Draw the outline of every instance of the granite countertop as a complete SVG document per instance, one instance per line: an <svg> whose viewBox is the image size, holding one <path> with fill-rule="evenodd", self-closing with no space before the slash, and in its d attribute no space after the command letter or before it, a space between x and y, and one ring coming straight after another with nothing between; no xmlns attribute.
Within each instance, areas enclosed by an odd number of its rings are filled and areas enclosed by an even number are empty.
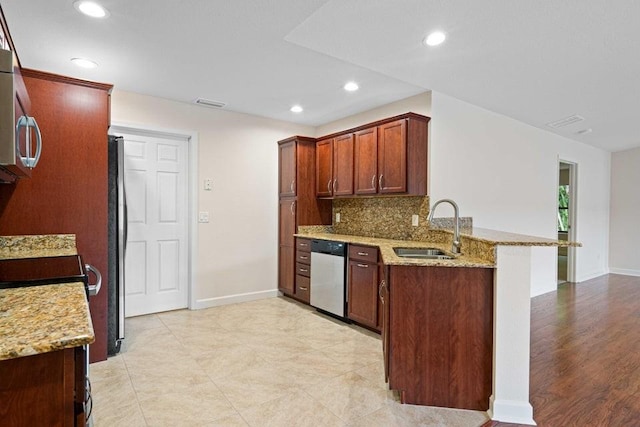
<svg viewBox="0 0 640 427"><path fill-rule="evenodd" d="M424 240L399 240L332 233L330 228L322 226L308 226L294 236L300 237L332 240L350 243L377 246L380 250L382 261L388 265L440 266L451 267L462 267L491 268L495 267L495 246L505 245L512 246L581 246L580 243L543 238L474 227L461 230L462 254L454 256L451 252L451 237L453 232L449 230L435 230L431 235L432 239ZM397 257L393 249L394 247L417 248L439 248L454 258L452 259L426 259ZM449 234L449 238L441 238Z"/></svg>
<svg viewBox="0 0 640 427"><path fill-rule="evenodd" d="M310 231L296 234L296 237L339 241L349 243L373 246L377 246L380 250L381 257L384 264L389 265L426 266L463 267L490 268L495 267L495 263L479 258L470 256L465 254L457 255L452 255L450 245L443 243L423 241L396 240L371 237L337 234L331 233ZM452 259L428 259L408 258L398 257L393 250L394 247L413 248L437 248L442 250L449 255L455 257Z"/></svg>
<svg viewBox="0 0 640 427"><path fill-rule="evenodd" d="M8 289L0 289L0 360L4 360L70 348L92 343L95 338L83 282L37 286Z"/></svg>
<svg viewBox="0 0 640 427"><path fill-rule="evenodd" d="M474 229L460 231L462 236L466 236L475 240L484 241L496 245L519 246L547 246L568 247L566 246L582 247L581 243L537 237L488 229L474 227Z"/></svg>

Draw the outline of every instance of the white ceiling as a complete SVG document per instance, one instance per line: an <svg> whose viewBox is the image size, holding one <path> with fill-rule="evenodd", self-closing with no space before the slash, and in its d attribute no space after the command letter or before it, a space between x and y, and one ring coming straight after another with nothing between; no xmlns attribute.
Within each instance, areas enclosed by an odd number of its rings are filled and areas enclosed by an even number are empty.
<svg viewBox="0 0 640 427"><path fill-rule="evenodd" d="M632 0L493 0L489 2L465 0L98 0L111 12L109 19L97 20L80 15L73 7L73 0L4 0L0 1L23 66L84 79L113 83L115 88L187 102L202 97L226 103L225 109L315 126L432 89L574 140L616 151L640 146L640 133L635 125L640 107L640 2ZM420 42L434 28L447 32L448 40L437 48L428 48ZM545 124L577 113L586 120L554 130ZM68 61L73 57L87 57L101 64L96 70L81 70ZM359 82L361 90L347 94L341 86L350 79ZM306 108L303 114L292 114L288 108L297 103ZM589 127L593 132L580 135L575 132Z"/></svg>

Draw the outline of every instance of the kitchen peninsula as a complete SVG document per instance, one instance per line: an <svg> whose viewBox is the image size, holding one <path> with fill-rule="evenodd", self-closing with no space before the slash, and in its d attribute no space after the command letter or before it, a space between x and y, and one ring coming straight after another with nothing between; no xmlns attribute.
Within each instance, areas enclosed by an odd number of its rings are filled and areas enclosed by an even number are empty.
<svg viewBox="0 0 640 427"><path fill-rule="evenodd" d="M424 259L399 257L393 248L438 248L445 252L450 250L453 236L449 230L431 230L423 226L411 230L408 226L390 232L384 218L410 218L410 210L402 212L401 205L423 215L429 204L428 197L422 198L369 199L365 201L341 201L333 207L352 222L348 225L299 227L297 238L323 239L378 247L385 271L380 288L381 299L387 299L384 311L383 344L385 348L385 365L390 388L400 390L402 402L441 406L487 410L493 420L535 425L532 406L529 402L530 275L531 269L531 246L580 246L575 243L477 228L462 229L462 253L449 259ZM357 221L352 212L363 210L352 206L364 204L377 211L377 220ZM406 288L410 295L404 295L396 290ZM414 348L401 348L409 342ZM391 216L382 213L386 209Z"/></svg>

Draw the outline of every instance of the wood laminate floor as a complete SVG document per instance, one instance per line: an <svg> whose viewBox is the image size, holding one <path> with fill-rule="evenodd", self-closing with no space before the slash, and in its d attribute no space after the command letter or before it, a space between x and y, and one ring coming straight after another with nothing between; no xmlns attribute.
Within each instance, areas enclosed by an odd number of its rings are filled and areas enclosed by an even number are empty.
<svg viewBox="0 0 640 427"><path fill-rule="evenodd" d="M606 275L578 284L566 283L559 286L558 290L532 299L531 358L531 402L534 408L534 418L539 426L548 427L571 426L640 426L640 278L620 275ZM485 426L507 427L515 424L488 422Z"/></svg>

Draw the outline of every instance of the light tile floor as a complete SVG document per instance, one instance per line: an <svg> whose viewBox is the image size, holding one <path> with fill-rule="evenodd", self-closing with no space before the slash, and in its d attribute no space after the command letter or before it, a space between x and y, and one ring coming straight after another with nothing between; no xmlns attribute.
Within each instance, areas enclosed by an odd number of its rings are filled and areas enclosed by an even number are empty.
<svg viewBox="0 0 640 427"><path fill-rule="evenodd" d="M92 364L90 370L94 400L94 420L96 427L136 426L370 426L479 426L489 420L485 412L457 410L400 404L396 394L388 390L384 380L380 337L364 329L333 320L308 307L285 298L273 298L264 300L194 311L182 310L127 319L127 336L120 354L103 362Z"/></svg>

